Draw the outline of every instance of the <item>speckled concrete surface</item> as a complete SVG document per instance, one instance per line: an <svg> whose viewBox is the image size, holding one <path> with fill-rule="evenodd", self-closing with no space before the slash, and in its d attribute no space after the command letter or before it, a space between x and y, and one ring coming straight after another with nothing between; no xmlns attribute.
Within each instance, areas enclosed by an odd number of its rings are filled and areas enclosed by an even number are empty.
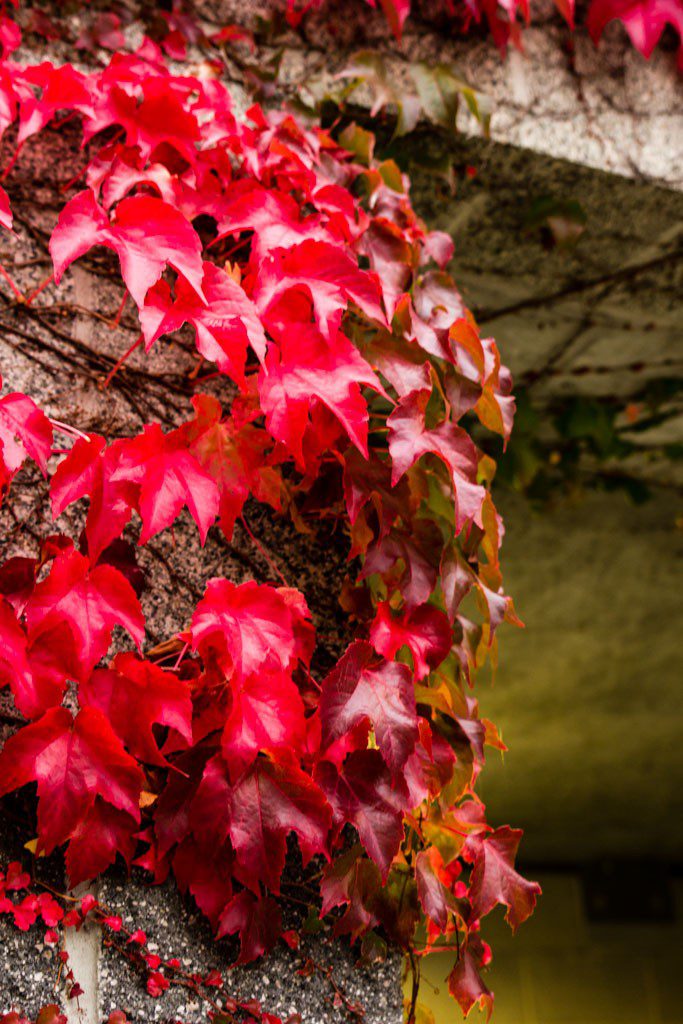
<svg viewBox="0 0 683 1024"><path fill-rule="evenodd" d="M14 1010L34 1015L44 1005L59 1001L61 991L57 983L58 968L54 947L47 946L42 940L44 929L35 927L27 931L19 931L4 915L0 915L0 1014ZM0 865L6 866L10 861L26 859L26 852L23 847L26 836L16 825L12 808L6 805L0 812ZM49 865L48 870L52 877L57 866Z"/></svg>
<svg viewBox="0 0 683 1024"><path fill-rule="evenodd" d="M369 968L357 967L357 955L345 941L332 938L328 930L304 938L296 953L282 943L264 960L245 967L231 968L239 951L236 941L215 941L206 922L172 884L151 887L139 875L130 880L114 872L97 882L97 896L132 929L141 928L147 933L149 950L165 958L177 957L188 972L219 969L226 980L224 995L241 1000L259 999L264 1009L285 1019L298 1012L303 1024L341 1024L348 1019L343 1009L334 1006L334 989L322 972L298 973L307 957L323 968L332 968L335 983L350 1001L364 1007L366 1024L399 1024L402 1019L401 958L396 953ZM88 987L87 999L80 1002L81 1012L90 1001L99 1008L95 1017L82 1017L72 1003L65 1006L72 1024L94 1024L105 1020L113 1010L124 1010L132 1024L150 1024L181 1020L186 1024L205 1024L209 1007L182 988L173 988L158 999L146 994L144 979L117 950L94 944L92 964L81 956L71 958L77 981L84 982L86 974L97 977L97 992ZM42 1006L64 999L63 989L57 982L58 964L54 947L45 946L40 925L22 933L0 915L0 1014L12 1010L35 1015ZM22 845L26 835L9 825L6 819L0 844L0 864L26 855ZM41 876L61 887L59 863L41 864ZM289 925L298 924L290 913Z"/></svg>
<svg viewBox="0 0 683 1024"><path fill-rule="evenodd" d="M6 1013L13 1010L29 1014L36 1014L42 1006L58 1001L59 990L55 991L56 979L56 970L53 953L42 941L35 931L21 932L6 923L3 918L0 922L0 1013Z"/></svg>
<svg viewBox="0 0 683 1024"><path fill-rule="evenodd" d="M230 968L238 950L234 942L214 942L206 923L188 906L173 886L152 887L135 880L105 878L100 884L100 898L124 919L127 926L145 928L152 951L163 957L178 957L186 969L206 972L216 967L226 977L226 995L243 1000L258 998L265 1010L285 1018L299 1012L303 1024L342 1024L347 1018L344 1011L333 1006L334 992L329 982L318 973L303 977L298 972L304 959L310 957L323 966L333 968L335 982L353 1002L358 1002L364 1007L366 1024L399 1024L402 1019L400 980L401 958L393 955L385 962L368 969L356 968L357 956L346 943L324 933L304 938L300 951L294 952L282 943L262 962L246 967ZM104 1019L113 1009L123 1009L134 1024L161 1022L177 1017L192 1024L205 1019L205 1009L183 989L171 990L158 999L147 996L143 981L117 951L103 949L99 978L100 1016Z"/></svg>
<svg viewBox="0 0 683 1024"><path fill-rule="evenodd" d="M551 0L536 0L531 25L522 30L522 52L511 46L504 59L490 38L449 32L447 21L438 22L427 0L412 3L419 19L407 19L401 45L394 43L380 10L375 16L363 7L358 16L341 0L328 0L320 14L308 17L304 45L293 33L282 47L281 79L296 92L314 81L334 91L335 76L358 50L369 48L384 55L388 81L400 91L410 85L409 63L416 61L453 64L461 78L485 96L492 112L490 130L493 141L636 179L662 183L683 190L683 91L674 48L659 45L648 62L636 51L619 23L608 25L597 49L582 26L571 33ZM269 7L265 0L200 0L197 7L223 24L235 21L242 24ZM458 130L466 135L481 136L481 128L462 103L457 117ZM361 91L357 93L369 107L371 94Z"/></svg>

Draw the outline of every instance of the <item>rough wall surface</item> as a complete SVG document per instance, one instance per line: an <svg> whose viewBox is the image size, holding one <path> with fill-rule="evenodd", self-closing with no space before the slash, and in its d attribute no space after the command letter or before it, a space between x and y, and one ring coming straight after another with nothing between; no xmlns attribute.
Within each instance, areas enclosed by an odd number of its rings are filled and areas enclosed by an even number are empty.
<svg viewBox="0 0 683 1024"><path fill-rule="evenodd" d="M492 99L491 140L577 163L583 166L641 180L663 183L673 188L683 189L683 91L675 69L674 55L657 51L648 63L635 51L618 25L609 29L598 50L584 33L575 34L575 55L568 53L566 28L554 23L529 27L524 33L524 52L511 50L503 62L495 49L485 42L472 47L461 41L451 46L441 43L441 59L453 59L466 79ZM459 128L467 134L477 134L476 127L463 109Z"/></svg>
<svg viewBox="0 0 683 1024"><path fill-rule="evenodd" d="M236 946L228 942L216 943L199 915L190 913L174 887L156 888L122 879L105 878L99 886L99 897L106 903L115 907L128 924L142 920L153 950L177 956L188 969L206 972L215 968L227 975L227 995L239 999L259 999L264 1008L286 1020L290 1014L300 1013L303 1024L339 1024L347 1018L344 1009L333 1007L334 989L320 971L299 973L305 959L309 957L323 969L332 968L335 982L350 1000L364 1006L366 1024L400 1024L402 1013L399 979L400 957L392 956L383 964L369 969L355 968L357 957L346 943L333 938L328 932L306 938L300 951L294 952L282 943L269 954L266 961L226 972L226 965L236 958ZM170 1018L191 1022L205 1019L202 1008L181 988L162 999L150 998L136 981L129 967L115 951L104 949L99 966L99 1018L104 1020L113 1009L123 1009L134 1023L162 1022Z"/></svg>
<svg viewBox="0 0 683 1024"><path fill-rule="evenodd" d="M617 23L608 27L598 49L582 29L571 34L550 1L534 4L534 23L522 32L523 51L510 48L504 60L490 40L451 35L444 24L430 25L428 3L421 6L422 21L407 21L402 44L395 45L380 14L375 18L363 10L361 27L351 18L335 18L333 36L323 14L311 20L305 47L295 39L283 50L282 79L297 91L310 80L321 80L334 92L335 77L359 49L371 48L384 54L389 83L406 86L410 83L409 64L416 61L451 63L463 79L487 98L491 108L490 140L610 173L661 184L680 190L683 186L683 88L674 53L659 48L647 62L633 48L623 29ZM231 0L205 1L199 7L220 18L244 21L245 7ZM482 130L463 102L458 115L458 130L466 135L479 136ZM251 2L246 11L261 10L264 5ZM370 103L369 92L356 94Z"/></svg>

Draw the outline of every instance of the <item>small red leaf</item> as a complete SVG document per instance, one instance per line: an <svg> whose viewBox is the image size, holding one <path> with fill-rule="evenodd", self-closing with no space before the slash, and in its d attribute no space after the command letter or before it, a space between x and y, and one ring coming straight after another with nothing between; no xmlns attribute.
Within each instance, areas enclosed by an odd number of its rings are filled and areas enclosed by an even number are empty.
<svg viewBox="0 0 683 1024"><path fill-rule="evenodd" d="M476 482L477 456L474 444L464 430L446 419L432 429L427 429L425 415L430 392L414 392L401 400L396 410L388 417L389 433L389 449L393 462L392 480L395 484L403 475L423 455L432 453L442 460L448 468L452 479L456 505L455 522L457 533L469 520L481 524L481 510L485 495L485 488Z"/></svg>
<svg viewBox="0 0 683 1024"><path fill-rule="evenodd" d="M10 479L29 457L35 461L45 476L47 469L47 461L51 453L53 432L50 421L31 399L20 393L12 393L0 398L0 461L4 465L6 473Z"/></svg>
<svg viewBox="0 0 683 1024"><path fill-rule="evenodd" d="M399 771L414 748L418 734L418 727L413 684L410 671L407 666L377 658L370 644L357 640L348 649L337 665L323 682L320 699L320 708L323 747L328 747L363 721L369 721L375 731L380 750L388 765L395 771Z"/></svg>
<svg viewBox="0 0 683 1024"><path fill-rule="evenodd" d="M397 617L392 614L389 602L383 602L378 605L376 617L370 629L370 641L378 652L388 658L393 658L404 645L408 647L413 658L415 680L420 680L429 674L430 670L437 667L448 655L452 645L452 632L446 615L439 609L431 605L422 605L414 610Z"/></svg>
<svg viewBox="0 0 683 1024"><path fill-rule="evenodd" d="M26 611L29 639L33 640L49 629L64 623L72 635L75 653L83 674L87 674L108 650L114 625L122 625L140 647L144 634L144 620L138 600L131 586L119 571L107 565L91 567L88 559L74 550L63 552L56 557L47 578L37 585L28 603Z"/></svg>
<svg viewBox="0 0 683 1024"><path fill-rule="evenodd" d="M190 744L192 740L192 706L188 684L172 673L164 671L152 663L141 660L129 653L121 653L115 657L110 668L97 670L78 690L82 705L98 708L106 715L116 733L135 757L152 764L163 765L167 763L159 751L152 728L156 724L172 728Z"/></svg>
<svg viewBox="0 0 683 1024"><path fill-rule="evenodd" d="M74 719L66 708L56 708L49 711L38 721L26 726L8 738L0 755L0 796L32 782L38 782L38 825L39 847L49 853L56 846L69 839L72 833L84 819L98 794L106 803L125 812L139 823L140 817L138 803L143 777L134 760L127 755L103 714L92 708L82 709Z"/></svg>
<svg viewBox="0 0 683 1024"><path fill-rule="evenodd" d="M281 929L281 918L278 904L269 897L257 897L244 889L228 903L221 916L217 932L218 938L238 932L241 946L240 953L237 963L247 963L256 959L274 946L279 937Z"/></svg>

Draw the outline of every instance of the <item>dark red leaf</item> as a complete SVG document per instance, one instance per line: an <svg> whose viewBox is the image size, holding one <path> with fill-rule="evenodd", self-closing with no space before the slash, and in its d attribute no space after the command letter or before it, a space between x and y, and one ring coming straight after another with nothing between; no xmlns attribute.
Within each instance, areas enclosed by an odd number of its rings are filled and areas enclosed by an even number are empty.
<svg viewBox="0 0 683 1024"><path fill-rule="evenodd" d="M368 720L374 729L380 750L387 764L398 773L415 746L418 734L418 728L413 685L408 667L377 658L370 643L358 640L352 644L336 666L323 682L320 698L323 749L328 747L360 723Z"/></svg>
<svg viewBox="0 0 683 1024"><path fill-rule="evenodd" d="M224 909L218 925L217 934L219 938L229 934L239 933L241 950L237 963L247 963L256 959L272 948L278 940L281 930L281 919L279 905L269 897L256 897L245 889L232 899Z"/></svg>
<svg viewBox="0 0 683 1024"><path fill-rule="evenodd" d="M293 763L280 763L261 755L232 788L228 830L242 878L256 890L261 880L274 892L278 893L281 873L284 867L287 835L292 831L297 834L305 863L315 854L324 852L331 821L330 809L323 793L310 777Z"/></svg>
<svg viewBox="0 0 683 1024"><path fill-rule="evenodd" d="M353 824L367 852L380 869L384 881L403 838L403 814L408 808L408 792L402 779L394 781L379 752L375 750L356 751L348 755L341 771L328 761L322 761L316 766L314 778L327 797L333 809L335 826L339 828L345 823Z"/></svg>

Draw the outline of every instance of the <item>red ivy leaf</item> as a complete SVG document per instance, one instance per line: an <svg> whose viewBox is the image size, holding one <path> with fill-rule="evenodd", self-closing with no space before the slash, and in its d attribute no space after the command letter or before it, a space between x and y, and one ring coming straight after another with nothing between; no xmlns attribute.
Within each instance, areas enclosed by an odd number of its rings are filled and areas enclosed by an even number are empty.
<svg viewBox="0 0 683 1024"><path fill-rule="evenodd" d="M470 836L465 844L464 857L474 864L470 880L469 895L473 916L478 919L490 912L496 904L501 903L508 907L505 918L514 932L532 913L541 888L538 883L526 881L514 868L514 861L523 832L504 826L485 836Z"/></svg>
<svg viewBox="0 0 683 1024"><path fill-rule="evenodd" d="M139 510L143 523L139 543L144 544L159 531L171 525L185 504L198 526L202 543L206 540L206 536L218 513L219 493L215 481L200 465L194 456L182 446L182 433L164 434L159 423L145 426L142 434L117 446L117 462L111 476L111 484L139 484Z"/></svg>
<svg viewBox="0 0 683 1024"><path fill-rule="evenodd" d="M332 344L328 344L316 328L308 324L302 323L283 334L278 345L270 344L264 367L259 375L259 394L268 429L275 439L282 442L302 468L305 464L302 444L309 421L312 402L322 403L339 420L350 439L363 454L367 456L367 404L361 393L361 384L382 391L377 377L352 343L341 333L337 333Z"/></svg>
<svg viewBox="0 0 683 1024"><path fill-rule="evenodd" d="M100 476L100 457L106 447L106 440L99 435L93 434L86 438L78 438L71 449L61 461L51 478L50 485L52 512L55 519L71 504L87 495L92 495Z"/></svg>
<svg viewBox="0 0 683 1024"><path fill-rule="evenodd" d="M237 235L244 231L254 231L252 243L259 255L266 254L282 247L293 246L311 236L325 234L320 228L319 217L313 216L302 218L300 214L300 206L292 196L276 189L267 189L255 180L244 179L231 182L225 194L215 206L214 213L218 223L218 240L228 234Z"/></svg>
<svg viewBox="0 0 683 1024"><path fill-rule="evenodd" d="M140 647L144 634L144 618L135 592L120 572L107 565L91 567L88 559L74 550L63 552L56 557L47 578L37 585L28 603L26 611L30 640L60 623L65 623L71 632L81 670L86 675L108 650L113 625L122 625Z"/></svg>
<svg viewBox="0 0 683 1024"><path fill-rule="evenodd" d="M440 857L436 846L422 851L416 856L415 873L419 900L425 913L438 927L441 933L446 931L449 911L454 910L454 899L451 893L444 884L435 866L435 859Z"/></svg>
<svg viewBox="0 0 683 1024"><path fill-rule="evenodd" d="M9 202L9 198L5 190L0 186L0 224L8 230L12 230L13 217Z"/></svg>
<svg viewBox="0 0 683 1024"><path fill-rule="evenodd" d="M43 892L38 896L39 912L44 923L49 929L54 927L64 918L65 913L61 905L48 892Z"/></svg>
<svg viewBox="0 0 683 1024"><path fill-rule="evenodd" d="M414 674L416 681L424 678L432 668L436 668L449 654L452 644L452 631L446 615L438 608L425 604L401 616L395 617L392 613L389 602L383 602L378 605L376 616L370 631L370 641L378 652L388 658L393 658L403 646L407 646L413 656Z"/></svg>
<svg viewBox="0 0 683 1024"><path fill-rule="evenodd" d="M98 796L87 813L78 824L72 833L66 853L65 862L70 885L75 886L86 880L95 878L106 870L120 855L129 867L136 847L139 820L130 813L116 808Z"/></svg>
<svg viewBox="0 0 683 1024"><path fill-rule="evenodd" d="M59 667L59 652L54 643L54 635L39 637L37 643L31 647L9 604L0 597L0 686L9 683L16 707L29 719L38 717L48 708L61 703L66 677L65 669Z"/></svg>
<svg viewBox="0 0 683 1024"><path fill-rule="evenodd" d="M10 480L29 456L35 461L45 476L52 445L52 427L49 420L30 398L20 393L12 393L0 398L0 462L4 465L6 475Z"/></svg>
<svg viewBox="0 0 683 1024"><path fill-rule="evenodd" d="M260 359L264 359L266 350L266 338L256 307L240 285L224 271L209 262L204 263L203 291L206 298L206 304L201 301L193 288L181 278L177 281L173 300L168 284L162 280L150 291L140 316L147 351L161 335L176 331L186 323L190 323L195 327L197 349L207 359L214 363L240 385L244 384L244 369L249 344Z"/></svg>
<svg viewBox="0 0 683 1024"><path fill-rule="evenodd" d="M40 848L49 853L59 844L66 841L83 820L98 796L112 806L129 814L138 823L140 819L138 800L143 781L143 775L136 763L124 750L104 715L96 709L85 708L74 717L65 707L49 710L39 721L26 726L8 738L0 755L0 796L33 782L38 782L38 832Z"/></svg>
<svg viewBox="0 0 683 1024"><path fill-rule="evenodd" d="M407 789L402 779L394 781L378 750L355 751L348 755L340 772L329 761L322 761L316 766L314 778L327 797L333 809L335 826L339 828L345 823L351 824L356 828L365 849L380 869L384 881L403 838L403 815L409 801Z"/></svg>
<svg viewBox="0 0 683 1024"><path fill-rule="evenodd" d="M279 892L279 883L285 860L286 838L291 831L297 834L305 863L315 854L324 852L331 819L330 809L322 792L309 776L293 763L282 764L261 755L239 780L232 790L229 818L229 833L243 880L256 889L261 879L275 893Z"/></svg>
<svg viewBox="0 0 683 1024"><path fill-rule="evenodd" d="M594 41L598 42L607 24L613 20L621 20L635 48L646 58L650 57L667 24L671 25L676 31L681 41L679 48L679 67L683 70L683 6L678 2L661 2L661 0L592 0L588 10L587 27Z"/></svg>
<svg viewBox="0 0 683 1024"><path fill-rule="evenodd" d="M231 540L235 522L240 515L250 492L258 500L267 502L277 509L281 508L282 479L279 470L267 464L268 454L273 444L267 432L261 428L246 424L238 427L232 417L222 421L220 402L208 395L195 395L192 400L197 416L183 427L189 448L204 470L212 476L220 493L220 525L227 538Z"/></svg>
<svg viewBox="0 0 683 1024"><path fill-rule="evenodd" d="M181 891L189 891L200 909L208 918L215 928L222 911L233 894L232 879L233 858L228 854L226 849L220 849L213 845L205 846L198 842L192 837L187 837L177 849L173 859L173 871Z"/></svg>
<svg viewBox="0 0 683 1024"><path fill-rule="evenodd" d="M19 26L9 18L4 16L0 18L0 42L2 45L2 55L4 59L8 56L21 45L22 36Z"/></svg>
<svg viewBox="0 0 683 1024"><path fill-rule="evenodd" d="M469 948L465 948L460 955L448 978L448 986L450 994L456 999L464 1015L468 1015L470 1011L477 1003L482 1011L486 1011L487 1021L490 1017L493 1009L494 995L487 987L480 976L477 963Z"/></svg>
<svg viewBox="0 0 683 1024"><path fill-rule="evenodd" d="M252 762L259 750L274 751L280 749L300 752L305 734L304 704L298 690L293 681L287 675L262 672L242 680L236 678L231 688L231 707L222 735L222 753L229 766L243 768Z"/></svg>
<svg viewBox="0 0 683 1024"><path fill-rule="evenodd" d="M279 905L268 896L258 898L245 889L232 899L225 908L220 919L217 932L219 938L229 934L239 933L241 949L237 963L245 963L255 960L273 947L278 940L282 928Z"/></svg>
<svg viewBox="0 0 683 1024"><path fill-rule="evenodd" d="M114 730L132 754L140 760L151 764L166 765L166 759L160 754L153 732L153 724L157 724L175 729L188 743L192 744L192 705L187 682L149 662L141 660L131 653L120 653L114 659L110 668L95 671L91 677L78 688L81 705L98 708L106 715Z"/></svg>
<svg viewBox="0 0 683 1024"><path fill-rule="evenodd" d="M91 89L86 75L76 69L69 63L55 67L49 60L26 68L21 76L23 84L17 140L18 145L45 127L58 110L67 109L77 111L87 116L92 112ZM32 89L25 89L28 84L38 90L37 96Z"/></svg>
<svg viewBox="0 0 683 1024"><path fill-rule="evenodd" d="M446 418L432 430L426 427L425 416L429 395L426 391L412 393L401 400L395 411L388 417L389 433L389 449L393 462L392 480L395 484L403 475L423 455L433 453L445 463L451 474L456 504L455 519L458 533L467 522L474 520L481 526L481 508L486 492L483 486L476 483L477 459L475 446L465 431Z"/></svg>
<svg viewBox="0 0 683 1024"><path fill-rule="evenodd" d="M291 599L292 592L282 588L277 589L250 581L239 586L225 579L216 578L209 581L204 597L197 606L192 619L191 630L193 647L204 655L212 649L227 656L233 669L242 680L258 672L287 672L299 659L309 661L312 630L308 618L309 614L303 598L296 604Z"/></svg>
<svg viewBox="0 0 683 1024"><path fill-rule="evenodd" d="M20 891L28 888L31 883L31 877L29 873L24 871L20 862L14 861L7 865L4 881L4 888L8 891Z"/></svg>
<svg viewBox="0 0 683 1024"><path fill-rule="evenodd" d="M51 480L51 498L53 515L56 519L70 504L86 496L91 496L85 530L89 554L94 562L120 534L129 520L137 499L137 487L124 479L112 483L112 475L116 465L120 443L107 447L105 439L92 433L88 438L77 439L70 451L59 464Z"/></svg>
<svg viewBox="0 0 683 1024"><path fill-rule="evenodd" d="M169 265L184 276L200 298L205 299L202 289L203 272L199 237L181 212L159 198L139 195L125 199L117 206L112 223L105 211L98 204L92 191L88 188L70 200L62 210L50 240L50 252L54 265L55 282L58 283L69 265L96 245L102 245L114 250L119 258L124 282L138 307L143 307L147 291L159 280L165 266Z"/></svg>
<svg viewBox="0 0 683 1024"><path fill-rule="evenodd" d="M38 918L39 910L38 898L34 894L29 894L22 899L21 902L15 905L11 905L14 924L20 931L28 931Z"/></svg>
<svg viewBox="0 0 683 1024"><path fill-rule="evenodd" d="M351 300L371 319L386 324L378 281L374 275L360 269L356 261L344 253L340 247L322 241L308 240L290 248L278 250L260 265L255 300L268 326L286 325L290 319L288 304L292 292L302 293L309 298L319 330L329 341L333 341L340 325L342 314ZM302 319L295 305L295 315L290 318L299 323Z"/></svg>
<svg viewBox="0 0 683 1024"><path fill-rule="evenodd" d="M119 58L112 66L116 69L113 78L97 96L94 116L88 117L84 125L84 141L89 142L95 134L113 125L124 128L126 145L139 151L142 160L154 159L158 149L169 159L167 147L171 147L190 163L196 156L196 146L199 136L197 119L187 106L191 86L172 86L169 76L150 74L148 68L156 60L161 68L161 53L148 38L137 52L141 60L150 61L143 64L142 73L134 65L130 68L133 88L122 87L126 74L124 61ZM174 162L175 154L170 154L170 163Z"/></svg>
<svg viewBox="0 0 683 1024"><path fill-rule="evenodd" d="M378 0L386 17L388 23L396 39L400 42L404 23L410 12L411 6L411 0Z"/></svg>
<svg viewBox="0 0 683 1024"><path fill-rule="evenodd" d="M323 683L320 698L320 709L323 748L327 748L362 722L369 721L375 731L380 751L391 769L398 772L404 765L415 746L419 734L413 683L407 666L377 658L370 643L356 640L349 648Z"/></svg>
<svg viewBox="0 0 683 1024"><path fill-rule="evenodd" d="M335 907L346 905L346 909L343 915L335 924L335 934L350 934L352 942L379 922L376 910L377 898L382 888L382 879L377 866L362 854L361 844L357 844L347 852L337 857L324 871L320 887L322 899L321 917L325 916Z"/></svg>

